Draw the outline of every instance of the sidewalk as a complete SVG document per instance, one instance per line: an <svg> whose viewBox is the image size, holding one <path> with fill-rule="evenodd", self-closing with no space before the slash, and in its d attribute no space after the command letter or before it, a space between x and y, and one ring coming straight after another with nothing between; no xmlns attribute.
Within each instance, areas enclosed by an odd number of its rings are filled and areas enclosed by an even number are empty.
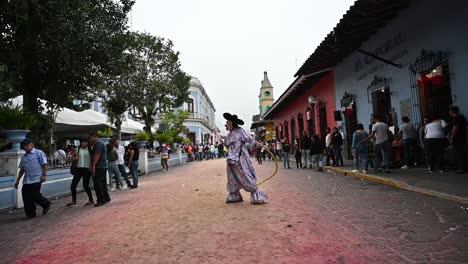
<svg viewBox="0 0 468 264"><path fill-rule="evenodd" d="M406 170L398 168L393 168L390 173L383 172L377 173L373 173L373 169L369 168L366 174L360 173L353 173L354 166L352 160L344 160L344 167L323 166L324 172L331 172L369 181L423 194L434 196L464 204L468 204L468 173L462 174L456 174L454 170L450 170L446 173L441 173L437 171L436 173L429 173L427 167L411 167ZM291 166L296 163L294 157L290 158Z"/></svg>
<svg viewBox="0 0 468 264"><path fill-rule="evenodd" d="M427 167L412 167L406 170L395 168L391 170L391 173L387 173L383 171L379 173L373 173L373 169L369 169L368 174L358 173L353 173L354 166L352 165L352 161L346 160L343 167L324 166L324 171L328 170L337 173L374 182L391 186L411 191L413 191L454 201L465 204L468 204L468 174L456 174L453 170L446 173L442 173L438 172L434 173L429 173Z"/></svg>

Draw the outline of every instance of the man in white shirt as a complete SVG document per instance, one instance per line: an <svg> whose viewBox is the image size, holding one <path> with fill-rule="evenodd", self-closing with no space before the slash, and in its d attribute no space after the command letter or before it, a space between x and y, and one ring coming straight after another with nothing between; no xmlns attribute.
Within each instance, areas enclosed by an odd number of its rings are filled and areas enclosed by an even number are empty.
<svg viewBox="0 0 468 264"><path fill-rule="evenodd" d="M125 166L124 158L125 154L125 149L124 147L120 145L120 141L117 139L116 138L113 142L114 147L117 149L118 154L118 158L117 162L119 170L121 174L124 178L127 184L128 189L129 188L132 187L132 184L130 183L129 178L126 171Z"/></svg>
<svg viewBox="0 0 468 264"><path fill-rule="evenodd" d="M375 145L374 149L375 151L374 164L375 168L374 169L374 173L381 172L380 163L380 152L383 155L384 167L387 173L390 173L390 164L391 144L388 139L388 124L384 123L382 117L378 114L374 114L374 119L375 123L372 127L371 134L360 142L365 142L369 140L375 136Z"/></svg>
<svg viewBox="0 0 468 264"><path fill-rule="evenodd" d="M282 160L282 141L284 141L284 140L283 138L281 142L279 139L278 139L276 143L276 153L275 153L280 161Z"/></svg>
<svg viewBox="0 0 468 264"><path fill-rule="evenodd" d="M328 126L326 129L325 145L326 143L326 166L330 166L330 159L332 159L333 163L334 164L335 164L334 155L331 155L331 151L330 146L332 137L331 136L331 130Z"/></svg>

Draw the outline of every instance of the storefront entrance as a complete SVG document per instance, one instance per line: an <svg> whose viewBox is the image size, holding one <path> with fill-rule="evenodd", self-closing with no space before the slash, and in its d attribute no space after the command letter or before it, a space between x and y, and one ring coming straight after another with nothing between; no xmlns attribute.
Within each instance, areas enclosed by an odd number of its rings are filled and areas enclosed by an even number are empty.
<svg viewBox="0 0 468 264"><path fill-rule="evenodd" d="M393 126L392 122L391 113L391 105L390 90L389 86L386 86L372 92L372 98L373 114L378 113L384 116L384 120L382 120L390 126Z"/></svg>
<svg viewBox="0 0 468 264"><path fill-rule="evenodd" d="M414 64L410 65L411 91L414 119L416 124L420 124L424 118L442 118L446 120L450 120L449 113L449 107L452 103L452 97L449 74L448 61L448 54L441 52L434 52L422 50L421 54L416 60Z"/></svg>
<svg viewBox="0 0 468 264"><path fill-rule="evenodd" d="M291 136L290 143L293 144L294 144L294 142L296 138L296 127L294 118L295 117L291 118L291 125L290 123L291 131Z"/></svg>

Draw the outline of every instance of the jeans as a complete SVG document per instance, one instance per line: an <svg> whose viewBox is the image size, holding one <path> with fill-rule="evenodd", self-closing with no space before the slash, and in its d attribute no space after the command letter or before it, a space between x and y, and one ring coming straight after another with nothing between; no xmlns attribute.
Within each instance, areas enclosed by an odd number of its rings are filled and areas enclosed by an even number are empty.
<svg viewBox="0 0 468 264"><path fill-rule="evenodd" d="M435 169L435 163L438 162L439 164L439 169L441 170L445 170L444 161L444 149L446 141L446 139L444 138L430 138L426 140L428 146L429 154L429 169L432 171L436 170Z"/></svg>
<svg viewBox="0 0 468 264"><path fill-rule="evenodd" d="M408 166L409 164L410 166L411 151L413 154L412 160L415 162L419 161L418 160L417 156L417 149L418 147L416 138L406 138L408 139L403 139L404 159L404 165Z"/></svg>
<svg viewBox="0 0 468 264"><path fill-rule="evenodd" d="M47 198L43 197L40 191L41 189L41 182L37 182L39 183L25 184L22 187L22 196L24 204L24 208L25 212L28 217L35 217L36 215L36 203L42 207L45 208L51 204L51 203Z"/></svg>
<svg viewBox="0 0 468 264"><path fill-rule="evenodd" d="M354 152L354 166L355 170L359 170L360 168L363 170L367 170L368 163L367 158L367 146L366 148L360 149L355 149ZM360 165L360 161L362 162L362 166L358 166Z"/></svg>
<svg viewBox="0 0 468 264"><path fill-rule="evenodd" d="M341 145L333 145L332 148L333 154L335 158L334 163L334 165L339 166L343 166L343 160L341 152Z"/></svg>
<svg viewBox="0 0 468 264"><path fill-rule="evenodd" d="M113 183L112 181L114 176L115 176L116 187L118 188L123 186L122 180L121 178L121 174L119 170L118 165L116 161L111 161L113 162L108 162L109 183L109 184L112 189Z"/></svg>
<svg viewBox="0 0 468 264"><path fill-rule="evenodd" d="M295 156L296 164L297 168L302 168L302 158L300 154Z"/></svg>
<svg viewBox="0 0 468 264"><path fill-rule="evenodd" d="M77 172L74 176L70 187L72 195L72 201L76 201L76 196L77 194L76 189L81 179L82 178L83 178L83 182L82 184L88 197L89 201L93 201L93 197L89 185L91 177L90 173L89 168L77 168Z"/></svg>
<svg viewBox="0 0 468 264"><path fill-rule="evenodd" d="M375 168L373 169L380 169L380 153L384 154L383 155L383 160L385 169L388 170L390 169L390 162L391 146L390 142L387 140L384 142L379 144L375 144L375 148L374 146L375 151L374 164Z"/></svg>
<svg viewBox="0 0 468 264"><path fill-rule="evenodd" d="M312 158L316 165L316 171L320 171L323 165L323 160L322 162L323 156L322 154L314 154L316 155L312 155Z"/></svg>
<svg viewBox="0 0 468 264"><path fill-rule="evenodd" d="M96 168L95 171L94 179L93 179L95 191L98 203L102 203L110 201L110 198L109 193L107 187L106 177L107 169L103 168Z"/></svg>
<svg viewBox="0 0 468 264"><path fill-rule="evenodd" d="M277 150L276 153L279 160L283 159L282 158L282 150Z"/></svg>
<svg viewBox="0 0 468 264"><path fill-rule="evenodd" d="M133 160L135 161L131 161L130 168L129 167L133 180L133 185L134 187L138 187L138 168L139 164L138 160Z"/></svg>
<svg viewBox="0 0 468 264"><path fill-rule="evenodd" d="M168 170L168 159L162 159L161 157L161 165L163 170Z"/></svg>
<svg viewBox="0 0 468 264"><path fill-rule="evenodd" d="M131 184L126 171L125 166L124 164L120 164L119 163L118 168L120 172L127 184L127 187L130 187L131 185Z"/></svg>
<svg viewBox="0 0 468 264"><path fill-rule="evenodd" d="M308 159L311 159L310 154L310 149L302 149L303 166L304 167L306 168L308 163Z"/></svg>
<svg viewBox="0 0 468 264"><path fill-rule="evenodd" d="M290 153L286 152L284 152L283 155L284 161L283 159L284 168L291 168L290 167ZM286 166L287 164L287 167Z"/></svg>

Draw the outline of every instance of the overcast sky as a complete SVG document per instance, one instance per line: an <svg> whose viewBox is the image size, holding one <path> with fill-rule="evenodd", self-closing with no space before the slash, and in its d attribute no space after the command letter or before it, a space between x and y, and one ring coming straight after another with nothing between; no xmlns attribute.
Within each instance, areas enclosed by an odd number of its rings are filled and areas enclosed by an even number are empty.
<svg viewBox="0 0 468 264"><path fill-rule="evenodd" d="M216 124L223 131L225 122L222 116L224 112L235 113L247 123L243 128L250 129L252 115L259 113L258 102L259 90L264 71L268 71L268 76L274 88L273 95L276 100L293 81L297 70L339 21L355 0L332 0L322 1L300 0L238 0L234 1L216 0L200 0L196 1L186 0L137 0L133 8L131 25L133 31L142 31L173 40L176 51L181 53L181 64L184 71L200 80L216 108Z"/></svg>

